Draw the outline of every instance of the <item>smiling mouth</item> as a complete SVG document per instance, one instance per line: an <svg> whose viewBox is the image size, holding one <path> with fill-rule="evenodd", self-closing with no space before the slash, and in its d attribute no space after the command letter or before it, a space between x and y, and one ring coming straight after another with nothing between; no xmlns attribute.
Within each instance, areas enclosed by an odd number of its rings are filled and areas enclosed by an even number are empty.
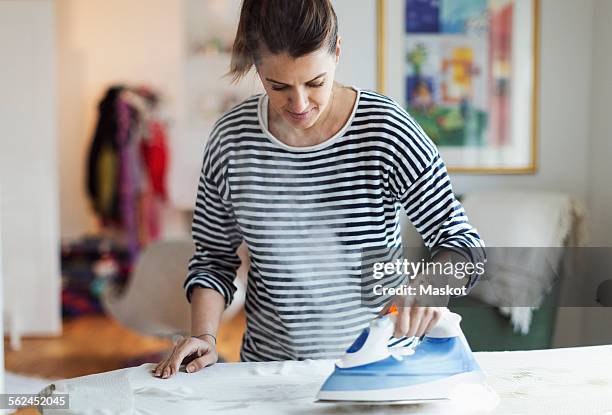
<svg viewBox="0 0 612 415"><path fill-rule="evenodd" d="M296 116L302 116L306 115L312 111L312 110L312 109L305 112L299 113L295 113L290 111L286 111L291 115Z"/></svg>
<svg viewBox="0 0 612 415"><path fill-rule="evenodd" d="M299 120L301 120L305 119L309 116L313 109L312 109L302 113L296 113L289 111L286 112L294 119Z"/></svg>

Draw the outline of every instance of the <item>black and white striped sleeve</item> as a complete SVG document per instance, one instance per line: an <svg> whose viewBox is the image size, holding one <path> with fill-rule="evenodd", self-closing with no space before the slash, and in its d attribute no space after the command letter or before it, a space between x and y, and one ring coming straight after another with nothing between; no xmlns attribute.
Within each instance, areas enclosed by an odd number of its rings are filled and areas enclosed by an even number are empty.
<svg viewBox="0 0 612 415"><path fill-rule="evenodd" d="M214 155L218 153L219 141L211 137L206 147L203 165L198 186L196 202L192 225L192 235L195 245L195 252L188 265L188 273L184 286L188 301L191 301L191 291L196 286L215 290L224 296L226 308L232 301L236 288L233 282L241 262L236 252L242 240L231 207L223 198L224 187L222 183L221 161Z"/></svg>
<svg viewBox="0 0 612 415"><path fill-rule="evenodd" d="M420 234L433 257L442 250L451 250L460 254L468 260L475 263L484 260L484 243L477 231L469 222L465 210L454 194L445 164L433 143L409 115L404 112L401 116L404 122L404 132L399 140L397 156L398 161L391 182L395 190L397 198L405 209L410 220ZM466 285L468 289L472 288L479 276L475 274Z"/></svg>

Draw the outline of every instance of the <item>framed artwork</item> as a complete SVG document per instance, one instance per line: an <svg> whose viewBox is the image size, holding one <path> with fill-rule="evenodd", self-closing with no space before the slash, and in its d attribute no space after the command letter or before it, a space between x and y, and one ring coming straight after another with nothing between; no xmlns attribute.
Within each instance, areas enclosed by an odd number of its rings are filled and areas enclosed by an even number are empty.
<svg viewBox="0 0 612 415"><path fill-rule="evenodd" d="M539 22L539 0L377 0L378 31L378 90L398 101L422 127L437 146L450 172L479 173L535 173L537 160Z"/></svg>

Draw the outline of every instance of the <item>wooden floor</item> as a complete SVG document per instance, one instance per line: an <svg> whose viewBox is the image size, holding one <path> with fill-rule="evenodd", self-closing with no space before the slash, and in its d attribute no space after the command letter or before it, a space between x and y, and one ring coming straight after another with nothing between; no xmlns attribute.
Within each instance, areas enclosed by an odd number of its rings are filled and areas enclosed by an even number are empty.
<svg viewBox="0 0 612 415"><path fill-rule="evenodd" d="M106 316L86 316L64 322L62 336L55 338L23 338L21 350L11 351L5 338L5 366L7 371L29 376L34 376L53 379L74 377L113 370L125 367L126 362L143 356L166 351L171 347L171 341L143 335L128 329ZM218 338L218 354L228 361L238 361L240 344L245 325L245 315L241 313L221 326Z"/></svg>
<svg viewBox="0 0 612 415"><path fill-rule="evenodd" d="M5 366L7 371L23 375L54 379L63 379L114 370L126 367L126 362L148 355L167 352L171 347L171 341L142 335L126 328L107 316L86 316L64 322L62 336L55 338L23 338L21 350L15 351L10 350L8 340L4 341L5 353ZM241 341L245 326L245 315L241 313L220 327L218 338L218 353L227 361L238 361ZM38 414L35 409L26 409L15 412L20 415Z"/></svg>

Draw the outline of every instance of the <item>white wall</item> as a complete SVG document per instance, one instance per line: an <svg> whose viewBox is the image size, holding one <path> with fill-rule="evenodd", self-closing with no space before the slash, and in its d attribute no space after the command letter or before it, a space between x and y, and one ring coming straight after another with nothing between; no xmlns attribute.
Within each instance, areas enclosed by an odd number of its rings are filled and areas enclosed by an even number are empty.
<svg viewBox="0 0 612 415"><path fill-rule="evenodd" d="M377 45L376 38L376 1L332 0L339 24L339 34L342 38L342 56L336 74L336 78L340 82L362 88L376 90L376 49Z"/></svg>
<svg viewBox="0 0 612 415"><path fill-rule="evenodd" d="M589 157L589 170L588 197L593 225L591 242L593 246L612 246L612 186L609 181L612 176L612 128L610 122L610 104L612 100L612 35L612 27L609 23L612 19L612 0L595 0L593 10L593 37L592 56L590 121L591 131L591 145ZM612 343L612 309L590 308L585 311L584 332L589 342L595 344ZM610 278L611 273L606 277Z"/></svg>
<svg viewBox="0 0 612 415"><path fill-rule="evenodd" d="M591 146L589 157L589 204L594 221L597 225L592 228L592 243L596 246L612 246L612 186L609 181L612 176L612 127L610 123L610 106L612 102L612 34L612 0L595 0L594 4L593 37L593 45L592 50L593 60L591 76L591 104L590 108Z"/></svg>
<svg viewBox="0 0 612 415"><path fill-rule="evenodd" d="M0 310L4 310L4 291L3 287L4 283L3 264L2 258L3 248L2 249L3 244L2 221L3 221L2 208L2 184L0 180ZM0 394L3 394L5 391L5 381L4 354L4 341L0 345ZM0 315L0 333L4 333L4 314L3 311Z"/></svg>
<svg viewBox="0 0 612 415"><path fill-rule="evenodd" d="M96 221L91 211L85 188L86 159L97 119L97 106L107 87L114 83L139 84L146 83L162 92L168 119L171 123L169 134L170 146L180 146L181 135L176 130L182 110L181 71L183 39L183 2L175 0L62 0L56 2L57 12L57 28L60 159L61 233L63 237L75 237L96 229ZM178 166L171 164L171 176Z"/></svg>
<svg viewBox="0 0 612 415"><path fill-rule="evenodd" d="M11 324L25 334L52 334L61 331L60 306L59 241L58 229L56 115L54 24L53 2L49 0L0 1L0 123L0 178L2 193L1 215L4 268L4 304L9 313L5 325Z"/></svg>

